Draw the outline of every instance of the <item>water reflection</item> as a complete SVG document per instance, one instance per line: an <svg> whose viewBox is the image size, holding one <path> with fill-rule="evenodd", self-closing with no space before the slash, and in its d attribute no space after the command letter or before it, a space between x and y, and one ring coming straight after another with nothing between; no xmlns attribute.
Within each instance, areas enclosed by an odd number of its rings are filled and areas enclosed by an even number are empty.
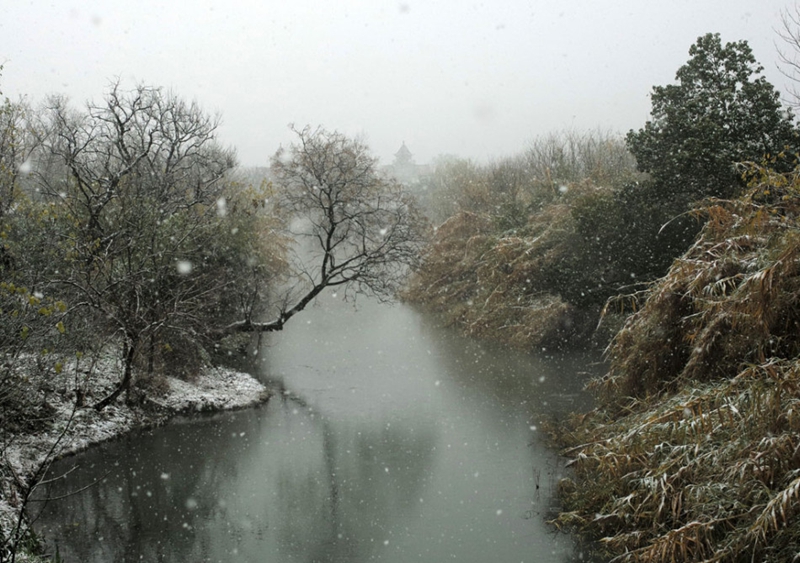
<svg viewBox="0 0 800 563"><path fill-rule="evenodd" d="M102 477L101 484L66 500L48 503L38 527L68 561L221 561L340 562L381 561L573 561L577 556L569 537L552 534L542 518L552 502L552 484L561 468L558 459L537 440L536 420L547 410L554 412L582 398L571 372L588 359L542 360L458 338L405 307L383 309L370 305L357 313L339 304L313 310L307 321L271 339L257 356L262 376L279 380L288 392L256 410L190 419L100 447L58 464L57 472L78 466L66 483L56 482L49 494L57 496Z"/></svg>

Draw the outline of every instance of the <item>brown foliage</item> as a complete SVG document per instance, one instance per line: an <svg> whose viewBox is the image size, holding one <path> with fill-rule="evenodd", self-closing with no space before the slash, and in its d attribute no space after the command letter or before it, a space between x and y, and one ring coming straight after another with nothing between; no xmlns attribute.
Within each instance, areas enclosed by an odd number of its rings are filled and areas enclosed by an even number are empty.
<svg viewBox="0 0 800 563"><path fill-rule="evenodd" d="M619 561L786 561L800 550L800 423L800 171L782 176L753 166L751 188L742 198L732 201L709 200L698 210L709 218L696 244L672 266L667 276L650 289L645 305L630 318L609 349L610 373L594 384L601 393L601 407L575 421L569 440L576 445L567 452L575 469L575 481L563 484L562 495L569 509L557 519L563 525L575 524L600 537L602 546Z"/></svg>
<svg viewBox="0 0 800 563"><path fill-rule="evenodd" d="M571 328L574 309L557 296L541 290L538 283L543 264L558 259L558 254L563 251L564 233L572 227L567 205L553 205L545 208L520 232L496 234L491 217L461 211L439 227L422 266L403 296L442 314L449 323L459 326L467 335L495 339L523 349L530 349L560 338L560 334Z"/></svg>
<svg viewBox="0 0 800 563"><path fill-rule="evenodd" d="M683 381L705 380L734 376L743 363L759 363L772 356L793 357L800 351L800 311L798 307L800 284L800 232L797 221L800 210L800 182L796 173L785 176L763 172L748 193L734 201L709 200L697 211L708 218L700 238L689 251L674 263L667 276L650 290L645 306L630 318L609 349L612 368L606 382L626 395L639 397L660 392Z"/></svg>
<svg viewBox="0 0 800 563"><path fill-rule="evenodd" d="M480 167L469 161L450 160L441 162L428 184L428 212L435 221L443 220L405 297L439 312L469 335L490 338L525 349L538 347L581 343L594 333L603 301L622 287L638 282L641 268L617 265L613 258L622 254L608 239L630 239L630 224L614 194L640 177L621 137L595 130L588 133L564 132L535 140L523 154ZM638 267L644 260L638 249L622 245L631 256L629 262ZM640 221L643 214L637 213L634 220Z"/></svg>

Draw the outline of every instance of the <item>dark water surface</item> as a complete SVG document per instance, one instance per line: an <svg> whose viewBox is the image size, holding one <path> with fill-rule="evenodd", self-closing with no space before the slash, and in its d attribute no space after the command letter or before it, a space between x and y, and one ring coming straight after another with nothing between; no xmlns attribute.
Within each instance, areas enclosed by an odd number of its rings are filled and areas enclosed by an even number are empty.
<svg viewBox="0 0 800 563"><path fill-rule="evenodd" d="M584 356L535 357L460 338L408 307L361 303L357 311L327 295L322 304L294 318L284 332L265 338L256 362L259 378L284 385L286 392L259 409L179 420L168 426L103 445L57 464L52 474L75 470L49 492L55 497L99 479L99 483L76 496L48 503L36 527L68 562L148 561L189 562L446 562L569 562L583 557L569 536L553 532L545 523L563 465L546 445L538 425L543 415L569 412L588 403L580 388L595 358Z"/></svg>

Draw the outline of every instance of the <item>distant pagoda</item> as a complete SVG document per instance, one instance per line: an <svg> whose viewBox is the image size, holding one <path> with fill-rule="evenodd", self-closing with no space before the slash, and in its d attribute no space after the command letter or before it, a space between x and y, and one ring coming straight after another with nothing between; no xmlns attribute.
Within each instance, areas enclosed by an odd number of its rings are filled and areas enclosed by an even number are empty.
<svg viewBox="0 0 800 563"><path fill-rule="evenodd" d="M414 162L413 155L406 145L405 140L394 156L393 164L382 167L387 174L392 176L405 186L410 187L419 184L421 179L431 174L431 166L427 165L419 165Z"/></svg>
<svg viewBox="0 0 800 563"><path fill-rule="evenodd" d="M414 165L413 159L413 155L407 147L404 140L400 148L395 154L394 167L408 167Z"/></svg>

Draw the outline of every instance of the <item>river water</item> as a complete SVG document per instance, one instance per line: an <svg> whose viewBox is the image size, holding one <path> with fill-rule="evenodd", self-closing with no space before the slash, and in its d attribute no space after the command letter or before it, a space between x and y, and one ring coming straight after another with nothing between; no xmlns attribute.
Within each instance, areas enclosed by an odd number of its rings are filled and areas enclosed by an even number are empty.
<svg viewBox="0 0 800 563"><path fill-rule="evenodd" d="M49 494L55 497L97 482L81 493L48 503L36 527L67 562L147 561L186 562L387 562L572 562L584 557L570 536L552 531L544 522L555 505L555 487L564 463L548 448L539 426L543 416L558 416L589 405L581 387L596 358L582 355L533 356L462 338L405 305L386 306L364 300L356 310L327 294L318 305L295 317L283 332L266 337L252 364L257 376L285 390L262 407L245 411L179 419L170 425L105 444L58 463L51 475L72 471L67 479L55 483Z"/></svg>

